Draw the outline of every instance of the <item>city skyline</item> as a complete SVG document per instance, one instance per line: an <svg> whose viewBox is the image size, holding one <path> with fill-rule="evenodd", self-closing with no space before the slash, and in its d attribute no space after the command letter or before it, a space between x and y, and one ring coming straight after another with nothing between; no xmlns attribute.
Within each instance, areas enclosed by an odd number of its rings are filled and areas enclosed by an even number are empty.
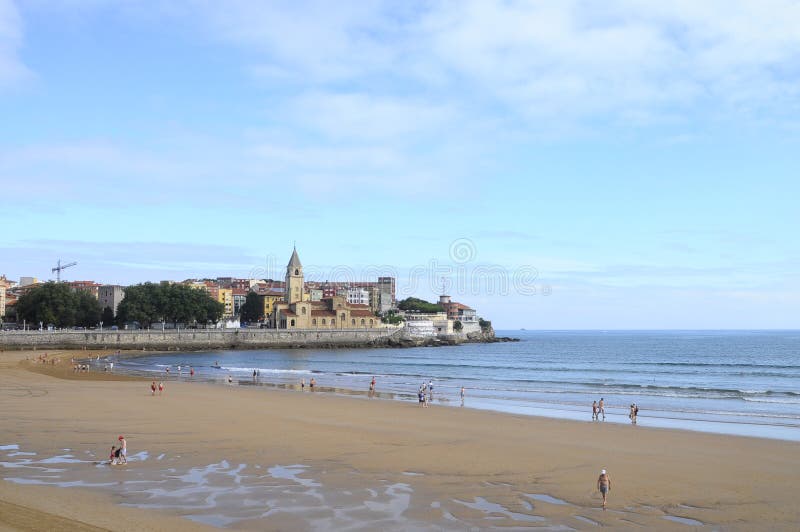
<svg viewBox="0 0 800 532"><path fill-rule="evenodd" d="M398 279L398 294L436 298L440 281L479 287L454 294L501 328L558 329L688 329L797 328L800 311L800 241L796 238L800 131L799 89L800 9L794 1L677 3L659 6L621 1L597 6L589 2L342 3L333 11L324 3L174 2L169 5L77 1L61 4L0 0L0 185L4 203L0 213L0 276L49 278L57 260L78 262L63 278L117 284L223 276L246 277L275 263L277 276L295 240L306 266L326 275L389 268ZM514 289L500 295L484 281L502 278Z"/></svg>

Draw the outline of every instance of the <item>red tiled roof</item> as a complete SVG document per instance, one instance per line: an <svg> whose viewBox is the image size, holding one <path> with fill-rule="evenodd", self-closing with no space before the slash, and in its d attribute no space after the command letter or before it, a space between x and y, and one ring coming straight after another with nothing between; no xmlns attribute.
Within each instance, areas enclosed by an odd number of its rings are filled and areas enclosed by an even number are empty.
<svg viewBox="0 0 800 532"><path fill-rule="evenodd" d="M313 310L312 308L311 312L311 316L320 317L335 317L336 313L332 311L324 310Z"/></svg>

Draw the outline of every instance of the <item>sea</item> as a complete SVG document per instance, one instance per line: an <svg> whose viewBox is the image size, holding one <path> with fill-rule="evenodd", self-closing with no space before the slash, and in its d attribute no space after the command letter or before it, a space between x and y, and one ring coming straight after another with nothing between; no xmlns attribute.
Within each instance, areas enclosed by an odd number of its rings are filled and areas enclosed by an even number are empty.
<svg viewBox="0 0 800 532"><path fill-rule="evenodd" d="M417 402L417 392L422 384L433 383L433 407L477 408L492 411L593 422L591 403L604 399L607 423L629 423L630 404L640 407L636 425L800 441L800 331L521 331L497 331L520 341L417 348L242 350L148 354L131 358L112 356L98 364L114 361L113 372L146 376L158 380L197 380L228 385L255 386L302 391L299 383L316 379L316 393L334 393L371 399ZM374 398L367 393L373 376L377 384Z"/></svg>

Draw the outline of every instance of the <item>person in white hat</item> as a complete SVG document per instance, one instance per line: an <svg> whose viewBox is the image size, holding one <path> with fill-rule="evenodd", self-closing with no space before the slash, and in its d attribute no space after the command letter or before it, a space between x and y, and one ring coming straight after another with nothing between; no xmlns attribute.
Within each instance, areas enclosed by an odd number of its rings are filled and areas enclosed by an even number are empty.
<svg viewBox="0 0 800 532"><path fill-rule="evenodd" d="M606 502L607 494L611 489L611 480L605 469L602 469L597 481L598 490L601 492L603 499L603 510L607 509L606 508Z"/></svg>

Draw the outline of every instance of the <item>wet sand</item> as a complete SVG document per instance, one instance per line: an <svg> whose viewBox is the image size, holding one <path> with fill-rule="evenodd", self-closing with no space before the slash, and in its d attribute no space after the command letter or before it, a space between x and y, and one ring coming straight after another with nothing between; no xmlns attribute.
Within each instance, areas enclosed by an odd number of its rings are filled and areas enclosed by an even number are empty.
<svg viewBox="0 0 800 532"><path fill-rule="evenodd" d="M588 422L564 421L454 408L419 408L416 404L318 393L189 382L168 382L163 396L150 396L149 381L111 377L104 373L73 374L68 352L59 353L63 363L52 367L23 361L42 353L0 353L0 446L19 446L0 455L0 477L18 479L0 483L0 528L31 529L17 522L45 523L32 529L52 529L63 519L88 527L118 530L195 529L203 523L240 529L297 530L350 528L400 530L435 527L457 530L473 527L547 526L590 530L598 525L684 530L699 522L717 530L796 529L800 511L794 501L794 488L800 477L800 444L790 442ZM98 466L119 434L126 435L132 459L128 466ZM595 481L601 468L608 469L613 482L608 511L602 511ZM18 482L98 484L94 489L27 485Z"/></svg>

